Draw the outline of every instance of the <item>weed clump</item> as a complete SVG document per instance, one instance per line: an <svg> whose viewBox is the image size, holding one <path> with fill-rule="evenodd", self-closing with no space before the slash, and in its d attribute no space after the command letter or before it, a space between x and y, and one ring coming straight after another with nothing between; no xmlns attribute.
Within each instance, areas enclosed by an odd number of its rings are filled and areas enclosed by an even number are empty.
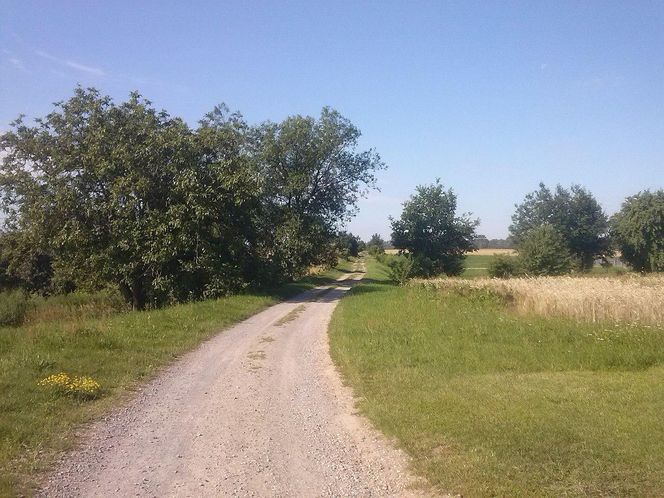
<svg viewBox="0 0 664 498"><path fill-rule="evenodd" d="M0 326L19 326L24 322L29 306L28 300L22 292L18 291L0 293Z"/></svg>

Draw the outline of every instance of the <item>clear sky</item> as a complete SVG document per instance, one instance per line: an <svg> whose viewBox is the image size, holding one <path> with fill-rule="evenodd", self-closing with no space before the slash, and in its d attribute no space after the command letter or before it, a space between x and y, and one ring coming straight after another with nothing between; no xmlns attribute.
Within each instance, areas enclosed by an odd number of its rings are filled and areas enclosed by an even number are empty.
<svg viewBox="0 0 664 498"><path fill-rule="evenodd" d="M157 105L193 124L220 101L243 113L249 122L280 120L290 114L317 114L324 105L335 107L363 131L362 147L375 147L390 168L379 176L381 191L364 200L350 229L367 239L374 231L389 237L388 215L399 215L402 203L417 185L439 179L458 193L460 208L482 219L479 232L491 237L505 237L514 205L542 181L550 185L579 183L590 189L609 213L618 209L624 197L644 189L664 188L664 1L523 1L346 2L172 1L0 1L0 129L5 129L20 112L35 118L52 110L52 102L70 97L75 85L94 86L120 100L135 88Z"/></svg>

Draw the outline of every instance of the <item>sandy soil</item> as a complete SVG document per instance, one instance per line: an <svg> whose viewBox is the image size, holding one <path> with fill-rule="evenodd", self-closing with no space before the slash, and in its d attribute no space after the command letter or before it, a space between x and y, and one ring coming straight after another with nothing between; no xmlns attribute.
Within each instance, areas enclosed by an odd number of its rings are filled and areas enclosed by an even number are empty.
<svg viewBox="0 0 664 498"><path fill-rule="evenodd" d="M39 492L40 496L291 496L423 496L411 488L416 482L407 472L407 458L354 413L351 390L343 386L329 356L326 328L339 298L350 288L342 281L336 287L315 289L287 302L272 307L218 335L177 362L139 392L134 399L88 429L78 449L65 456ZM358 266L358 273L346 275L344 279L356 280L363 276Z"/></svg>

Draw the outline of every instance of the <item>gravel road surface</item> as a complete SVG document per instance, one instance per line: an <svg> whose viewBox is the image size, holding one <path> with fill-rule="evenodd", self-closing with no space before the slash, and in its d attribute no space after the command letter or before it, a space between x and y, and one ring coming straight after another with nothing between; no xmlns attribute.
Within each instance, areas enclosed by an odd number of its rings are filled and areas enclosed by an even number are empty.
<svg viewBox="0 0 664 498"><path fill-rule="evenodd" d="M408 473L406 456L394 448L362 418L354 414L352 393L343 386L328 354L327 327L336 303L353 281L362 278L362 268L356 267L358 273L346 275L336 286L311 290L292 300L274 306L221 333L183 357L146 386L131 401L87 429L78 448L65 456L41 489L40 496L184 496L303 496L423 496L411 488L415 482Z"/></svg>

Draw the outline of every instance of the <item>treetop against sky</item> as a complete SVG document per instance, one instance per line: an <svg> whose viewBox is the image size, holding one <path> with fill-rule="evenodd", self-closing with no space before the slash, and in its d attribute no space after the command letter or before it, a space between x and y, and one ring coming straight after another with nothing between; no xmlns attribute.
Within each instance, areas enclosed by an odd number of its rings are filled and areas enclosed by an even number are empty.
<svg viewBox="0 0 664 498"><path fill-rule="evenodd" d="M587 186L610 215L618 210L625 197L645 189L661 188L664 169L664 2L525 2L503 3L469 2L218 2L168 3L150 1L93 3L78 1L63 3L2 0L0 9L0 131L22 112L31 118L47 114L55 101L68 98L76 84L95 87L121 101L134 89L191 126L221 101L242 112L250 123L281 120L292 114L317 116L325 105L335 108L362 130L361 148L375 148L389 168L377 178L381 190L360 203L360 213L348 228L366 239L375 232L390 236L388 215L399 216L402 204L417 185L430 183L438 177L458 195L460 211L471 211L482 220L478 231L492 238L506 236L514 206L540 183Z"/></svg>

